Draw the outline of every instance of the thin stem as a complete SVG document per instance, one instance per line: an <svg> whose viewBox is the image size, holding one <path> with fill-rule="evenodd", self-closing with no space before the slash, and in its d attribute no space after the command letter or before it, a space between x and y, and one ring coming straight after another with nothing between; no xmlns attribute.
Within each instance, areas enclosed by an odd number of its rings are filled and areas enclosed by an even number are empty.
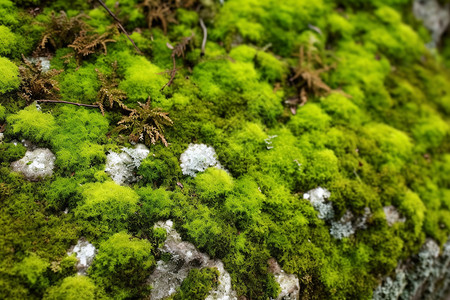
<svg viewBox="0 0 450 300"><path fill-rule="evenodd" d="M47 103L58 103L69 104L79 106L94 108L99 108L99 106L98 105L94 105L79 103L66 101L60 100L54 100L43 99L39 100L36 100L36 102Z"/></svg>
<svg viewBox="0 0 450 300"><path fill-rule="evenodd" d="M130 41L139 54L142 54L142 52L137 46L126 30L123 26L120 21L114 14L106 5L103 1L99 0L97 0L100 4L100 5L104 7L105 9L110 15L117 23L119 27L127 37Z"/></svg>
<svg viewBox="0 0 450 300"><path fill-rule="evenodd" d="M201 48L201 56L204 56L205 52L205 50L207 39L207 28L204 23L202 18L200 18L200 25L203 31L203 38Z"/></svg>

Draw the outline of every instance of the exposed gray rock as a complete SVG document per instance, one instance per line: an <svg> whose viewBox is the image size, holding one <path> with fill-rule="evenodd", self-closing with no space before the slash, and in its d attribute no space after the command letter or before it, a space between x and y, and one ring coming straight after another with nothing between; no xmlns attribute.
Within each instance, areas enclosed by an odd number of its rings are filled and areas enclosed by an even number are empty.
<svg viewBox="0 0 450 300"><path fill-rule="evenodd" d="M373 300L392 299L412 300L424 299L428 300L437 299L444 299L450 293L450 240L444 245L441 255L439 246L434 241L430 239L423 245L419 254L405 262L401 263L397 269L395 279L387 277L381 285L374 291Z"/></svg>
<svg viewBox="0 0 450 300"><path fill-rule="evenodd" d="M186 150L181 154L180 159L181 163L180 166L182 170L183 175L187 175L195 177L197 172L204 172L207 168L212 167L222 168L219 162L218 162L216 153L213 147L208 146L204 144L190 144Z"/></svg>
<svg viewBox="0 0 450 300"><path fill-rule="evenodd" d="M170 261L165 261L161 260L157 262L157 266L149 278L148 282L153 288L151 292L151 299L157 300L165 298L175 293L180 286L182 282L187 276L190 270L194 268L214 267L218 269L220 273L219 279L220 283L218 287L209 294L207 300L232 300L237 299L236 293L232 290L231 283L231 278L228 272L224 269L223 264L220 260L211 260L208 255L202 253L192 244L188 242L182 241L181 237L173 227L173 222L169 220L164 222L158 222L154 227L166 229L167 234L167 238L161 251L171 256Z"/></svg>
<svg viewBox="0 0 450 300"><path fill-rule="evenodd" d="M299 299L300 295L300 287L299 280L297 276L293 274L288 274L282 270L277 261L273 258L268 260L269 269L268 267L269 272L273 273L276 281L280 285L281 291L279 295L277 296L276 300L295 300Z"/></svg>
<svg viewBox="0 0 450 300"><path fill-rule="evenodd" d="M396 223L401 222L405 222L405 218L401 218L400 215L400 214L395 207L391 205L392 206L387 206L383 207L383 210L385 214L388 225L391 226Z"/></svg>
<svg viewBox="0 0 450 300"><path fill-rule="evenodd" d="M95 257L96 253L96 248L84 238L80 238L75 246L71 247L68 252L68 255L71 255L75 253L78 260L77 266L78 274L81 275L86 275L88 269L91 265Z"/></svg>
<svg viewBox="0 0 450 300"><path fill-rule="evenodd" d="M136 171L139 167L141 163L148 155L150 151L145 145L141 144L137 144L134 149L130 148L123 147L121 153L111 152L107 155L105 170L116 183L120 185L136 182L138 179L135 175Z"/></svg>
<svg viewBox="0 0 450 300"><path fill-rule="evenodd" d="M42 72L46 72L50 70L50 59L47 57L31 57L27 59L34 64L38 63L39 62L41 66L42 70Z"/></svg>
<svg viewBox="0 0 450 300"><path fill-rule="evenodd" d="M4 133L0 133L0 143L2 143L4 138Z"/></svg>
<svg viewBox="0 0 450 300"><path fill-rule="evenodd" d="M338 220L334 220L335 212L331 202L328 202L328 198L332 195L327 189L318 186L317 188L309 191L303 195L303 199L309 200L311 204L318 213L318 218L329 222L331 226L330 233L335 239L340 239L348 237L354 234L357 229L366 229L366 220L370 217L371 213L370 209L367 206L364 211L364 215L356 218L351 211L346 211L344 215Z"/></svg>
<svg viewBox="0 0 450 300"><path fill-rule="evenodd" d="M431 32L433 42L430 46L434 47L439 44L442 35L448 27L450 22L450 7L449 3L441 6L438 0L414 0L413 5L413 12L416 17L417 18L423 21L424 26Z"/></svg>
<svg viewBox="0 0 450 300"><path fill-rule="evenodd" d="M12 170L18 172L22 173L27 179L32 181L36 181L42 178L52 175L54 166L55 156L49 149L45 148L38 148L34 150L28 150L23 158L19 160L12 163L11 166Z"/></svg>

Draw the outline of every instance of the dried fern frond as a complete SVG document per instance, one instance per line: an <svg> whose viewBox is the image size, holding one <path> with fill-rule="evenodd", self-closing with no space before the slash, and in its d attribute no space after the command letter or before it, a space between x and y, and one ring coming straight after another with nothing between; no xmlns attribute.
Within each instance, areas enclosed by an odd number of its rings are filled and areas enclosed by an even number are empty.
<svg viewBox="0 0 450 300"><path fill-rule="evenodd" d="M29 104L35 100L44 99L57 99L59 96L59 91L58 82L53 78L62 72L62 70L57 70L53 69L43 73L40 61L34 64L28 60L22 55L24 65L19 66L19 70L21 81L19 96L27 101L27 104Z"/></svg>
<svg viewBox="0 0 450 300"><path fill-rule="evenodd" d="M122 101L127 98L126 93L118 88L119 83L119 79L117 75L117 61L112 64L113 69L111 75L106 75L102 73L96 69L97 74L99 79L101 83L101 87L98 93L97 97L98 101L94 104L98 105L103 115L105 111L105 106L108 105L112 109L115 103L121 108L125 110L130 110Z"/></svg>
<svg viewBox="0 0 450 300"><path fill-rule="evenodd" d="M298 53L299 60L298 65L294 71L294 75L288 80L291 82L297 87L298 92L298 96L289 99L285 101L290 107L293 114L295 114L298 105L303 106L308 100L308 96L311 95L318 96L327 94L333 90L324 82L320 76L323 73L331 70L335 66L325 66L317 51L310 45L307 49L305 58L305 50L304 46L301 46Z"/></svg>
<svg viewBox="0 0 450 300"><path fill-rule="evenodd" d="M155 144L159 139L167 148L168 144L164 136L164 126L173 126L173 122L169 117L167 112L163 112L161 108L152 108L150 99L144 104L140 103L138 108L131 110L129 116L124 116L121 121L118 122L118 126L115 130L119 132L126 131L129 136L129 139L134 142L142 141L147 144Z"/></svg>
<svg viewBox="0 0 450 300"><path fill-rule="evenodd" d="M169 23L178 23L175 17L177 8L191 8L195 6L198 2L198 0L145 0L138 6L143 9L149 29L151 29L154 25L161 24L164 34L167 34L168 27Z"/></svg>
<svg viewBox="0 0 450 300"><path fill-rule="evenodd" d="M171 70L167 70L163 73L171 75L169 81L160 89L162 90L166 87L171 85L173 81L175 78L176 74L179 69L176 66L176 57L183 57L184 59L185 52L188 45L194 36L194 34L190 35L192 36L182 38L182 40L175 47L167 43L167 47L172 50L171 59L172 57L172 68Z"/></svg>
<svg viewBox="0 0 450 300"><path fill-rule="evenodd" d="M74 41L68 47L73 49L75 53L68 54L62 58L68 58L72 56L76 57L78 64L81 60L84 57L94 53L100 52L102 51L106 56L107 52L107 43L116 42L115 40L111 38L113 34L110 30L102 34L95 33L91 33L86 31L81 31Z"/></svg>
<svg viewBox="0 0 450 300"><path fill-rule="evenodd" d="M164 34L167 34L168 23L177 23L175 16L175 12L170 2L171 1L151 0L145 0L138 6L143 9L149 29L151 29L155 23L159 22L163 29Z"/></svg>
<svg viewBox="0 0 450 300"><path fill-rule="evenodd" d="M46 28L43 34L39 47L42 49L46 48L49 43L56 49L62 47L71 43L76 39L80 32L90 30L90 26L84 21L90 17L84 14L80 14L76 16L69 18L65 12L61 11L59 15L52 13L51 19L49 24L43 24Z"/></svg>

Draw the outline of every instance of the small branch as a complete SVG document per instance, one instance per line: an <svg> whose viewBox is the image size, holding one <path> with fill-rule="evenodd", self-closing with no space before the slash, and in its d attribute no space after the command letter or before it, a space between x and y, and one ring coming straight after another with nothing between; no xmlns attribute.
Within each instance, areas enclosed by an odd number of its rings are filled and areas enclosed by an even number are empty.
<svg viewBox="0 0 450 300"><path fill-rule="evenodd" d="M202 18L200 18L200 25L203 31L203 38L201 48L201 56L204 56L205 54L205 50L207 39L207 29L204 23Z"/></svg>
<svg viewBox="0 0 450 300"><path fill-rule="evenodd" d="M172 84L175 77L176 73L178 70L176 67L176 62L175 55L173 54L171 55L172 59L173 66L172 70L169 70L168 73L170 74L170 78L168 82L159 90L162 91L163 91L165 87L170 86Z"/></svg>
<svg viewBox="0 0 450 300"><path fill-rule="evenodd" d="M47 103L58 103L69 104L79 106L94 108L99 108L99 106L98 105L94 105L79 103L66 101L58 100L52 100L43 99L39 100L36 100L36 102Z"/></svg>
<svg viewBox="0 0 450 300"><path fill-rule="evenodd" d="M114 14L106 5L102 0L97 0L100 4L100 5L104 7L105 9L116 22L119 27L127 37L139 54L143 54L142 52L137 46L126 30L123 26L120 21Z"/></svg>

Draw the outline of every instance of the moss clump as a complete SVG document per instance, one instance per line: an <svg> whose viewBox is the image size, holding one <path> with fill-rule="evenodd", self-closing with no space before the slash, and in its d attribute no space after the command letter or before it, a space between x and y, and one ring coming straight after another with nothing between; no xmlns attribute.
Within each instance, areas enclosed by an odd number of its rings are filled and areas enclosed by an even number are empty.
<svg viewBox="0 0 450 300"><path fill-rule="evenodd" d="M145 280L150 274L151 269L155 264L155 260L152 254L152 246L149 241L134 238L125 232L120 232L113 235L108 239L100 244L99 250L91 269L89 273L93 280L109 294L114 296L117 299L126 299L150 291L143 284ZM136 289L136 285L141 286Z"/></svg>
<svg viewBox="0 0 450 300"><path fill-rule="evenodd" d="M13 49L16 42L16 38L15 36L8 27L1 25L0 26L0 55L5 56L5 55L9 55Z"/></svg>
<svg viewBox="0 0 450 300"><path fill-rule="evenodd" d="M219 271L215 268L204 268L200 270L198 269L192 269L189 273L187 277L183 282L178 292L173 297L174 300L194 299L197 300L205 299L208 295L210 291L218 285L218 281Z"/></svg>
<svg viewBox="0 0 450 300"><path fill-rule="evenodd" d="M18 135L22 138L28 139L32 141L39 142L49 142L54 134L56 129L56 124L55 119L52 114L45 113L36 109L36 107L32 105L21 111L17 114L8 116L7 120L11 125L11 134Z"/></svg>
<svg viewBox="0 0 450 300"><path fill-rule="evenodd" d="M0 57L0 72L2 75L0 79L0 94L2 94L15 90L19 87L20 83L19 75L19 71L17 66L5 57Z"/></svg>
<svg viewBox="0 0 450 300"><path fill-rule="evenodd" d="M87 231L94 235L99 235L124 229L126 228L130 217L137 211L137 203L139 196L131 189L127 187L122 187L111 181L101 183L94 183L86 184L83 188L82 195L84 199L77 207L74 214L81 219L90 221L85 223Z"/></svg>
<svg viewBox="0 0 450 300"><path fill-rule="evenodd" d="M205 202L210 203L216 203L221 201L226 195L232 191L234 182L232 177L224 170L219 169L212 167L214 168L209 168L203 173L195 177L195 184L200 196Z"/></svg>
<svg viewBox="0 0 450 300"><path fill-rule="evenodd" d="M50 300L56 300L63 299L74 300L78 299L82 300L97 299L101 299L106 298L102 292L93 282L89 277L83 276L79 276L66 277L59 286L52 287L48 290L43 299Z"/></svg>

